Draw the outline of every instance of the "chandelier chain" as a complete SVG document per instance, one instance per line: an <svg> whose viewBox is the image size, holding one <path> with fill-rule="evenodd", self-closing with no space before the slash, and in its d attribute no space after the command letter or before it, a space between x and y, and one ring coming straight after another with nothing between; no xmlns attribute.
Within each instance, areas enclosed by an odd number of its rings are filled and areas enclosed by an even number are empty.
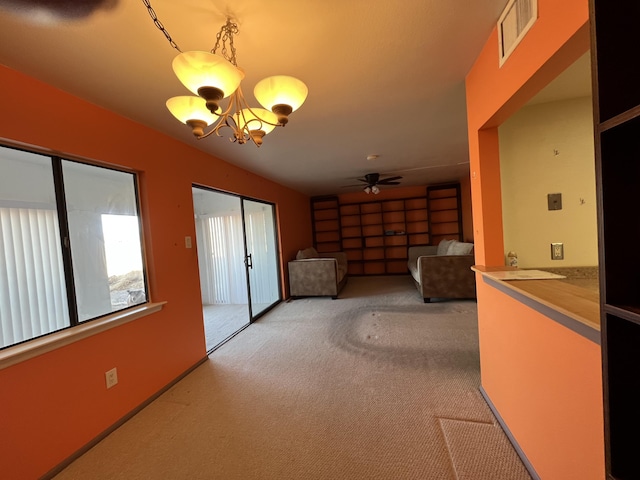
<svg viewBox="0 0 640 480"><path fill-rule="evenodd" d="M145 5L147 9L149 14L157 28L163 33L169 42L172 47L179 52L182 53L181 50L165 28L164 26L159 20L155 12L150 3L150 0L142 0L143 4Z"/></svg>
<svg viewBox="0 0 640 480"><path fill-rule="evenodd" d="M239 33L238 24L231 22L231 18L227 18L226 24L222 26L220 30L216 35L216 42L211 52L211 53L215 54L220 46L220 42L222 39L222 45L221 52L222 56L235 66L237 67L236 52L233 36ZM229 48L231 52L230 56L227 50L227 41L229 44Z"/></svg>

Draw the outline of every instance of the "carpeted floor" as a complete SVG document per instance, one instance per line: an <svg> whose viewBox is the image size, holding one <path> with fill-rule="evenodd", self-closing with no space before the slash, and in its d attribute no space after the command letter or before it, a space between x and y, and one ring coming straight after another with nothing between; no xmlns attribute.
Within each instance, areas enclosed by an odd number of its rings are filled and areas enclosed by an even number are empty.
<svg viewBox="0 0 640 480"><path fill-rule="evenodd" d="M447 301L424 304L408 276L351 278L338 300L310 298L283 303L214 352L204 364L57 476L57 480L82 479L417 479L517 480L530 478L479 392L479 371L476 303L472 301Z"/></svg>

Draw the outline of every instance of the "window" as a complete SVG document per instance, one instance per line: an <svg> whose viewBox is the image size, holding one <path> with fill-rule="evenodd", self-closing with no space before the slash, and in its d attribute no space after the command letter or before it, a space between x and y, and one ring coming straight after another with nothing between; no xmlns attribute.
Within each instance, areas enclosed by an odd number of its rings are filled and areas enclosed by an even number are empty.
<svg viewBox="0 0 640 480"><path fill-rule="evenodd" d="M38 154L0 147L0 349L84 322L148 301L143 265L136 183L134 174Z"/></svg>

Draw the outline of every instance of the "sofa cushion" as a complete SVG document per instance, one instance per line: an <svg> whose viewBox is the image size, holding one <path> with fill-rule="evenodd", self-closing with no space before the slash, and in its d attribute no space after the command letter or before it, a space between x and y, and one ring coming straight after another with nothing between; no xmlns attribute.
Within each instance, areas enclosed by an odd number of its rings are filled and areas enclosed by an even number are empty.
<svg viewBox="0 0 640 480"><path fill-rule="evenodd" d="M319 255L315 248L311 247L301 250L299 250L296 256L297 261L298 260L314 258L318 258L320 256Z"/></svg>
<svg viewBox="0 0 640 480"><path fill-rule="evenodd" d="M455 240L449 244L446 255L467 255L471 253L473 249L473 243L460 242Z"/></svg>
<svg viewBox="0 0 640 480"><path fill-rule="evenodd" d="M419 265L417 261L410 263L408 266L409 271L414 280L419 284L421 280L420 276L420 272Z"/></svg>
<svg viewBox="0 0 640 480"><path fill-rule="evenodd" d="M437 249L436 255L446 255L449 247L451 243L455 241L456 240L449 240L445 239L440 242Z"/></svg>

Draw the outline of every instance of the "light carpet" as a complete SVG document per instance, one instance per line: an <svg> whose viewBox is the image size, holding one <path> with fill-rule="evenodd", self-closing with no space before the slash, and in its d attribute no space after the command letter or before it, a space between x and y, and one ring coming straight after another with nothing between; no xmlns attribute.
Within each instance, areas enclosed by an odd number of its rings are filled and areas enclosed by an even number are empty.
<svg viewBox="0 0 640 480"><path fill-rule="evenodd" d="M337 301L326 298L300 299L281 304L214 352L205 363L58 475L57 480L82 479L425 479L517 480L530 478L479 392L479 368L476 303L470 300L424 303L408 276L352 277Z"/></svg>

